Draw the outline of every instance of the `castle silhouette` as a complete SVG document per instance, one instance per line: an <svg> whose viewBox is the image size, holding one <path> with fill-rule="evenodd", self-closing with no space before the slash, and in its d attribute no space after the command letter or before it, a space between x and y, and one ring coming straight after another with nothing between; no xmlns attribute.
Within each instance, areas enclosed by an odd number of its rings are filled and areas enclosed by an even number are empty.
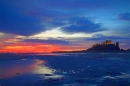
<svg viewBox="0 0 130 86"><path fill-rule="evenodd" d="M99 44L95 44L90 48L86 50L89 51L120 51L119 44L119 42L117 42L113 44L112 45L112 41L111 40L107 40L104 42Z"/></svg>
<svg viewBox="0 0 130 86"><path fill-rule="evenodd" d="M125 52L130 52L130 49L126 50L124 50L120 49L119 44L119 42L113 43L113 45L111 40L106 40L106 41L99 44L94 44L92 47L87 49L87 50L73 51L57 51L52 53L80 53L93 52L93 51L96 52L114 52L118 51L122 52L120 51Z"/></svg>

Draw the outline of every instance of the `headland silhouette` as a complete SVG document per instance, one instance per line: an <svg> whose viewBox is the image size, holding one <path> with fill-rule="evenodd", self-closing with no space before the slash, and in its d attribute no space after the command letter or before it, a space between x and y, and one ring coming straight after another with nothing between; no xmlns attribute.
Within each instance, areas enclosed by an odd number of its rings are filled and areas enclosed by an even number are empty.
<svg viewBox="0 0 130 86"><path fill-rule="evenodd" d="M92 47L85 50L75 51L56 51L51 53L80 53L93 52L130 52L130 49L125 50L121 49L120 50L119 43L120 42L112 43L112 40L106 40L106 41L99 44L96 44L92 45Z"/></svg>

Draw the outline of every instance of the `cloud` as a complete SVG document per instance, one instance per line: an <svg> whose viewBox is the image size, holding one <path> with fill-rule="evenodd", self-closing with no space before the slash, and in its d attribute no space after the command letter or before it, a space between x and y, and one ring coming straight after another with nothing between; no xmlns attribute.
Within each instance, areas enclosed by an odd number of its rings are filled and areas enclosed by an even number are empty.
<svg viewBox="0 0 130 86"><path fill-rule="evenodd" d="M43 20L34 17L28 16L21 14L18 13L17 10L14 9L9 7L10 6L6 6L2 5L0 7L0 32L15 34L29 36L27 35L32 35L40 32L46 30L46 29L45 27L41 25L42 21Z"/></svg>
<svg viewBox="0 0 130 86"><path fill-rule="evenodd" d="M0 32L13 34L27 36L33 35L44 31L52 29L53 27L65 25L63 24L66 24L60 21L55 21L56 19L60 17L67 16L68 14L63 12L51 9L45 8L42 6L35 5L39 3L39 2L34 1L29 3L30 0L24 1L26 2L13 0L11 2L1 1L0 6Z"/></svg>
<svg viewBox="0 0 130 86"><path fill-rule="evenodd" d="M35 43L39 43L52 44L59 44L66 45L70 45L71 43L65 40L59 39L58 39L51 38L46 40L38 39L24 39L23 42L30 42Z"/></svg>
<svg viewBox="0 0 130 86"><path fill-rule="evenodd" d="M52 23L52 25L57 26L63 26L69 24L64 22L64 21L53 21L49 23Z"/></svg>
<svg viewBox="0 0 130 86"><path fill-rule="evenodd" d="M121 13L123 14L119 14L119 19L123 20L130 21L130 13Z"/></svg>
<svg viewBox="0 0 130 86"><path fill-rule="evenodd" d="M83 17L74 17L76 18L71 18L69 19L70 25L68 26L63 27L60 29L64 32L69 33L67 34L80 33L92 33L106 30L107 29L101 27L103 26L99 25L101 24L95 23L91 21L87 18Z"/></svg>
<svg viewBox="0 0 130 86"><path fill-rule="evenodd" d="M61 29L60 30L66 33L72 34L75 33L93 33L106 30L106 29L103 28L101 24L91 21L87 18L81 17L74 17L77 16L83 16L83 15L87 16L87 12L91 11L92 8L96 9L97 8L104 8L105 6L109 6L110 4L114 2L114 3L117 1L109 0L104 0L106 1L98 0L93 1L91 0L33 0L35 1L27 0L26 1L20 0L19 1L15 0L7 1L9 0L2 0L4 1L0 1L0 32L15 34L27 36L33 35L47 30L53 29L56 27L61 27ZM87 11L86 9L87 7Z"/></svg>

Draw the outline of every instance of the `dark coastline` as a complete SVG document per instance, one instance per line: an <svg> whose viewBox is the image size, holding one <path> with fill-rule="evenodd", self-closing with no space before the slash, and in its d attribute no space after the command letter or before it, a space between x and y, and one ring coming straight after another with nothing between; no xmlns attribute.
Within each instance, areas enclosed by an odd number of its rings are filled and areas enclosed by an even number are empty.
<svg viewBox="0 0 130 86"><path fill-rule="evenodd" d="M56 51L51 53L130 53L130 49L127 50L123 50L117 51L91 51L87 50L75 51Z"/></svg>
<svg viewBox="0 0 130 86"><path fill-rule="evenodd" d="M51 53L86 53L90 52L97 53L130 53L130 49L124 50L125 49L120 49L119 44L119 42L113 43L113 45L111 40L106 40L105 42L98 44L96 44L92 45L92 47L85 50L75 51L56 51Z"/></svg>

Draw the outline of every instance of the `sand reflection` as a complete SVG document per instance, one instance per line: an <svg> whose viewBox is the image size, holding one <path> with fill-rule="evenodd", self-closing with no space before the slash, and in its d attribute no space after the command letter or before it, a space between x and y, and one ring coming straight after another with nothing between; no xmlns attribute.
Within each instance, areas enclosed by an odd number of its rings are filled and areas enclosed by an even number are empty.
<svg viewBox="0 0 130 86"><path fill-rule="evenodd" d="M10 78L15 76L20 75L27 73L44 74L52 74L53 72L54 71L43 65L46 63L44 60L39 60L37 59L33 60L35 59L31 60L23 60L9 61L4 61L0 63L0 79Z"/></svg>

